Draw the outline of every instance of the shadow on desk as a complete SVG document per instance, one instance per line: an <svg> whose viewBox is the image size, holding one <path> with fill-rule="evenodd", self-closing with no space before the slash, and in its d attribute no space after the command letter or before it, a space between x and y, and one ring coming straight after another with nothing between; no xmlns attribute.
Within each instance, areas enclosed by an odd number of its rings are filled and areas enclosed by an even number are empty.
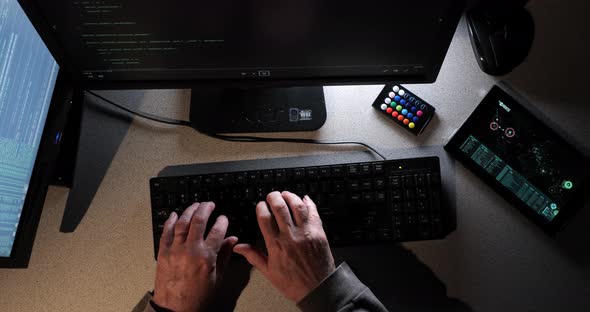
<svg viewBox="0 0 590 312"><path fill-rule="evenodd" d="M346 261L362 282L369 287L372 291L386 307L390 311L472 311L466 304L458 300L447 297L445 285L439 280L428 267L418 260L412 252L398 245L388 245L390 244L358 247L341 247L332 249L337 264ZM251 267L244 259L235 257L230 264L223 282L211 307L208 311L225 312L234 310L237 300L249 281Z"/></svg>

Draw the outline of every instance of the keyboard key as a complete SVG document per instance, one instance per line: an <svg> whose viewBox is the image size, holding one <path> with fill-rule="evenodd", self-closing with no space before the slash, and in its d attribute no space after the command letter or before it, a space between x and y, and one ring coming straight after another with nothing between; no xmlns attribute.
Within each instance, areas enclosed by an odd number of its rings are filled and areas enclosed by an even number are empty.
<svg viewBox="0 0 590 312"><path fill-rule="evenodd" d="M240 173L238 173L235 178L236 184L241 185L245 185L248 181L248 174L244 172Z"/></svg>
<svg viewBox="0 0 590 312"><path fill-rule="evenodd" d="M427 178L428 184L433 185L439 185L441 182L440 175L438 174L427 174Z"/></svg>
<svg viewBox="0 0 590 312"><path fill-rule="evenodd" d="M393 190L391 194L392 194L392 200L395 201L401 201L402 199L402 191L400 190Z"/></svg>
<svg viewBox="0 0 590 312"><path fill-rule="evenodd" d="M225 173L227 174L222 174L217 176L217 184L220 186L228 186L234 184L234 179L232 175Z"/></svg>
<svg viewBox="0 0 590 312"><path fill-rule="evenodd" d="M385 193L383 192L378 192L380 191L376 192L375 193L375 201L378 203L384 203L385 201Z"/></svg>
<svg viewBox="0 0 590 312"><path fill-rule="evenodd" d="M360 185L358 181L356 180L351 180L349 183L348 188L349 186L349 191L354 192L360 190Z"/></svg>
<svg viewBox="0 0 590 312"><path fill-rule="evenodd" d="M416 198L415 193L413 189L404 189L403 196L404 194L404 200L407 201L412 201Z"/></svg>
<svg viewBox="0 0 590 312"><path fill-rule="evenodd" d="M427 201L422 200L418 200L420 201L417 201L417 205L416 205L418 213L419 212L424 212L428 211L429 206Z"/></svg>
<svg viewBox="0 0 590 312"><path fill-rule="evenodd" d="M275 182L280 184L288 182L287 181L287 174L286 170L282 169L284 170L273 170Z"/></svg>
<svg viewBox="0 0 590 312"><path fill-rule="evenodd" d="M366 179L361 181L361 189L367 191L368 191L372 190L373 186L373 184L372 180L368 180Z"/></svg>
<svg viewBox="0 0 590 312"><path fill-rule="evenodd" d="M377 176L382 175L384 172L384 168L383 163L376 163L374 164L373 165L373 171L376 177Z"/></svg>
<svg viewBox="0 0 590 312"><path fill-rule="evenodd" d="M306 177L309 179L317 179L318 177L318 170L315 168L310 168L306 169Z"/></svg>
<svg viewBox="0 0 590 312"><path fill-rule="evenodd" d="M345 191L345 186L344 181L335 181L333 184L333 192L336 193L341 193Z"/></svg>
<svg viewBox="0 0 590 312"><path fill-rule="evenodd" d="M374 198L374 194L370 192L366 192L362 193L362 198L361 198L363 202L369 203L373 202Z"/></svg>
<svg viewBox="0 0 590 312"><path fill-rule="evenodd" d="M347 168L348 172L348 176L351 177L355 177L359 175L360 173L359 169L359 165L348 165Z"/></svg>
<svg viewBox="0 0 590 312"><path fill-rule="evenodd" d="M382 178L378 178L374 180L374 183L375 189L380 190L384 189L385 187L385 180Z"/></svg>
<svg viewBox="0 0 590 312"><path fill-rule="evenodd" d="M427 182L426 177L424 174L419 174L415 175L416 186L420 187L425 186Z"/></svg>
<svg viewBox="0 0 590 312"><path fill-rule="evenodd" d="M422 187L418 187L417 189L416 187L416 197L421 200L424 200L428 198L428 194L426 188Z"/></svg>
<svg viewBox="0 0 590 312"><path fill-rule="evenodd" d="M398 215L404 212L403 211L402 203L397 202L393 202L392 204L391 202L391 210L392 214L397 215Z"/></svg>
<svg viewBox="0 0 590 312"><path fill-rule="evenodd" d="M305 170L303 169L294 169L293 172L293 176L296 181L300 181L305 179Z"/></svg>
<svg viewBox="0 0 590 312"><path fill-rule="evenodd" d="M360 174L363 176L370 176L372 173L372 165L370 164L361 164L360 169Z"/></svg>
<svg viewBox="0 0 590 312"><path fill-rule="evenodd" d="M344 167L342 166L332 166L331 168L332 176L336 178L344 177L345 175Z"/></svg>
<svg viewBox="0 0 590 312"><path fill-rule="evenodd" d="M407 176L403 176L403 186L406 188L412 188L416 186L414 178L415 179L413 175L405 175Z"/></svg>
<svg viewBox="0 0 590 312"><path fill-rule="evenodd" d="M321 178L327 178L331 176L331 169L328 167L320 167L318 170L320 179Z"/></svg>
<svg viewBox="0 0 590 312"><path fill-rule="evenodd" d="M250 171L252 172L248 172L248 177L249 183L257 183L261 182L260 176L260 172L258 171Z"/></svg>
<svg viewBox="0 0 590 312"><path fill-rule="evenodd" d="M416 206L415 202L405 202L404 205L404 209L407 214L411 214L416 212Z"/></svg>
<svg viewBox="0 0 590 312"><path fill-rule="evenodd" d="M264 183L269 183L273 182L273 175L272 171L268 170L261 172L261 182Z"/></svg>
<svg viewBox="0 0 590 312"><path fill-rule="evenodd" d="M310 194L316 194L320 192L319 185L317 182L313 182L309 184L308 190Z"/></svg>
<svg viewBox="0 0 590 312"><path fill-rule="evenodd" d="M377 237L376 235L377 240L382 241L389 241L392 239L391 234L391 230L387 229L378 229L377 232Z"/></svg>
<svg viewBox="0 0 590 312"><path fill-rule="evenodd" d="M402 177L396 176L392 176L394 177L390 177L391 188L392 187L394 189L398 189L402 187L401 178Z"/></svg>

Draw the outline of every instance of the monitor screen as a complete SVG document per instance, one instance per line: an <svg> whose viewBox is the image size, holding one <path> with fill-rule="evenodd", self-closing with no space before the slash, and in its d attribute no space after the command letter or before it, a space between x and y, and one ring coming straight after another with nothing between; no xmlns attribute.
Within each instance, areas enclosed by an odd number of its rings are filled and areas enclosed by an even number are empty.
<svg viewBox="0 0 590 312"><path fill-rule="evenodd" d="M0 257L10 257L21 218L23 208L39 147L59 68L57 64L33 26L21 8L17 0L0 0L0 76Z"/></svg>
<svg viewBox="0 0 590 312"><path fill-rule="evenodd" d="M172 4L168 1L154 0L124 0L83 1L58 0L54 1L36 1L43 15L53 27L58 39L74 66L81 74L83 79L94 81L119 81L216 79L259 80L347 79L353 82L364 77L374 77L384 81L388 77L437 75L459 20L463 1L451 0L442 1L420 0L411 1L391 0L344 1L328 0L307 0L289 1L261 0L183 1Z"/></svg>

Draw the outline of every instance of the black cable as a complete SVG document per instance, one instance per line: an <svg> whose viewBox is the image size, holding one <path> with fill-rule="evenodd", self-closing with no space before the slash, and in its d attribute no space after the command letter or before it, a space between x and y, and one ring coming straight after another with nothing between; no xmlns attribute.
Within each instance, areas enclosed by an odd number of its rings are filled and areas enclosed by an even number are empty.
<svg viewBox="0 0 590 312"><path fill-rule="evenodd" d="M186 126L190 127L191 123L187 121L181 120L171 119L164 117L157 116L149 113L134 111L130 109L116 103L92 91L86 90L86 92L114 106L122 110L134 115L153 121L171 125L175 125Z"/></svg>
<svg viewBox="0 0 590 312"><path fill-rule="evenodd" d="M374 148L367 144L362 142L348 141L335 142L310 139L290 138L275 138L251 136L237 136L203 132L197 129L196 130L203 134L216 139L232 142L255 143L261 143L265 142L269 143L273 142L306 144L325 145L359 145L364 147L376 154L384 160L388 159ZM189 121L166 118L143 112L135 111L118 104L91 91L85 90L90 94L126 112L149 120L166 124L190 127L194 129Z"/></svg>
<svg viewBox="0 0 590 312"><path fill-rule="evenodd" d="M294 143L305 144L328 145L359 145L364 147L368 149L380 157L384 160L388 159L380 153L375 149L366 143L353 141L343 141L335 142L310 139L288 138L274 138L251 136L233 136L218 134L212 134L204 133L204 134L214 138L232 142L271 142Z"/></svg>

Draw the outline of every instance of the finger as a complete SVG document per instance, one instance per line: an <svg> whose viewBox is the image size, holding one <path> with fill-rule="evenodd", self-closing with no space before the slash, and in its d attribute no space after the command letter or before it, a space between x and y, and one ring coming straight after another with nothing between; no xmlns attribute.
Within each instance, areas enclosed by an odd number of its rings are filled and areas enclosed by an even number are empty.
<svg viewBox="0 0 590 312"><path fill-rule="evenodd" d="M289 232L291 227L293 227L293 221L290 213L287 204L279 192L273 192L267 195L267 201L270 207L276 221L278 227L281 232Z"/></svg>
<svg viewBox="0 0 590 312"><path fill-rule="evenodd" d="M217 257L217 275L220 279L222 277L229 262L231 257L232 251L234 247L238 241L238 237L232 236L227 238L223 241L222 245Z"/></svg>
<svg viewBox="0 0 590 312"><path fill-rule="evenodd" d="M200 204L195 202L194 204L187 208L180 217L176 223L174 230L174 242L183 243L187 238L187 237L191 223L191 220L195 211L199 208Z"/></svg>
<svg viewBox="0 0 590 312"><path fill-rule="evenodd" d="M224 241L225 236L227 232L228 224L228 218L222 215L217 218L213 226L210 230L207 236L206 241L207 244L214 249L215 252L219 252L220 248L221 248Z"/></svg>
<svg viewBox="0 0 590 312"><path fill-rule="evenodd" d="M174 228L176 223L178 219L178 215L174 212L172 212L169 217L164 224L163 231L163 232L160 239L159 246L159 252L161 252L165 250L172 244L174 237Z"/></svg>
<svg viewBox="0 0 590 312"><path fill-rule="evenodd" d="M260 251L248 244L237 244L233 249L234 252L241 255L246 258L247 261L255 268L260 271L266 276L268 259L269 258Z"/></svg>
<svg viewBox="0 0 590 312"><path fill-rule="evenodd" d="M278 235L278 227L275 220L272 215L266 203L262 201L257 204L256 208L256 212L258 224L262 234L264 240L268 248L268 243L273 242L275 237Z"/></svg>
<svg viewBox="0 0 590 312"><path fill-rule="evenodd" d="M301 226L307 224L308 220L309 212L308 208L299 196L296 195L287 191L282 192L282 196L290 208L293 215L294 220L296 226Z"/></svg>
<svg viewBox="0 0 590 312"><path fill-rule="evenodd" d="M303 201L307 207L309 211L308 220L309 224L311 224L315 226L322 226L322 222L318 212L316 204L313 202L309 196L305 195L303 199Z"/></svg>
<svg viewBox="0 0 590 312"><path fill-rule="evenodd" d="M209 218L212 212L215 208L215 204L212 202L205 202L200 204L198 208L192 217L191 222L190 231L188 235L188 239L192 241L202 240L204 237L204 235Z"/></svg>

